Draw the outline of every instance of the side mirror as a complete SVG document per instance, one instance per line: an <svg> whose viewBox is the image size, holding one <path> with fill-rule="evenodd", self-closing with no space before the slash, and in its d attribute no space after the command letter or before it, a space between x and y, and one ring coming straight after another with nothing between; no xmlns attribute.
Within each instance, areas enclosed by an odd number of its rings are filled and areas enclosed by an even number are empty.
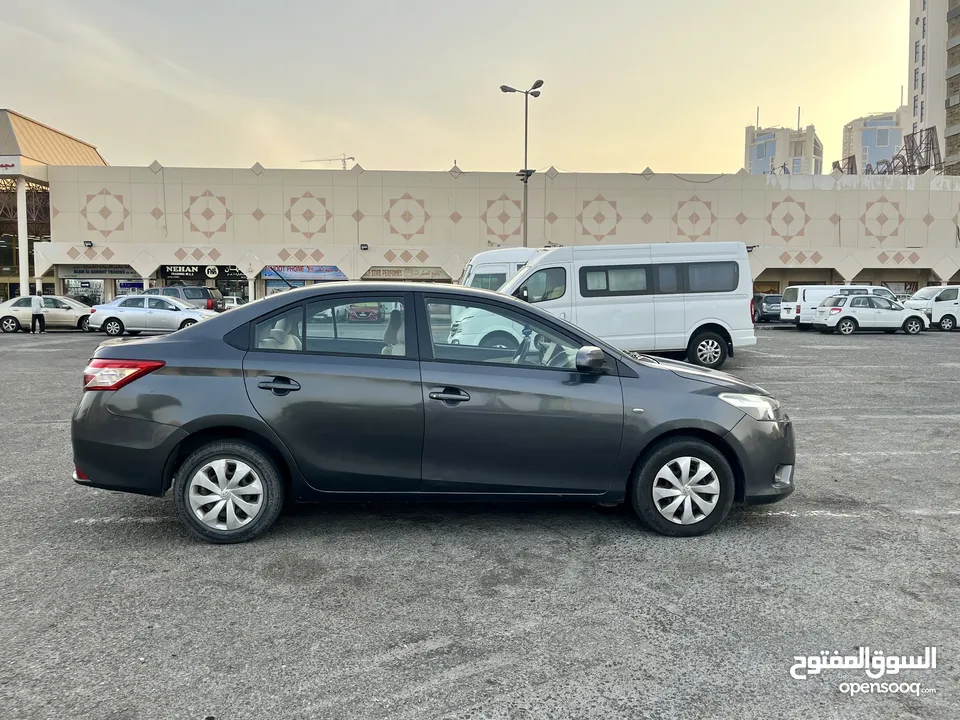
<svg viewBox="0 0 960 720"><path fill-rule="evenodd" d="M529 292L526 286L523 286L514 293L514 297L515 297L525 302L529 302Z"/></svg>
<svg viewBox="0 0 960 720"><path fill-rule="evenodd" d="M585 372L598 372L603 366L605 358L604 352L600 348L593 346L583 346L576 352L576 367L578 371Z"/></svg>

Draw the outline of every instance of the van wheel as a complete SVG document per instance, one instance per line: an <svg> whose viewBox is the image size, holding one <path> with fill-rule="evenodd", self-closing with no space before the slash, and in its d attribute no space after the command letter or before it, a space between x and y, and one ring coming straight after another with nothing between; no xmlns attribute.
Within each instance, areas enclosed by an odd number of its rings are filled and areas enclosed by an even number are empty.
<svg viewBox="0 0 960 720"><path fill-rule="evenodd" d="M507 333L501 332L495 332L487 335L480 341L479 346L485 348L494 348L515 351L519 348L519 344L515 338Z"/></svg>
<svg viewBox="0 0 960 720"><path fill-rule="evenodd" d="M713 446L703 440L683 437L669 439L655 447L645 460L633 484L631 495L633 507L642 524L660 534L677 537L689 537L707 533L726 518L734 501L735 483L733 473L725 457Z"/></svg>
<svg viewBox="0 0 960 720"><path fill-rule="evenodd" d="M726 360L728 354L726 341L719 335L713 332L703 332L695 336L688 349L687 358L690 363L709 368L720 368Z"/></svg>
<svg viewBox="0 0 960 720"><path fill-rule="evenodd" d="M956 325L956 321L954 317L949 315L943 316L939 322L939 326L942 331L951 331L955 329Z"/></svg>
<svg viewBox="0 0 960 720"><path fill-rule="evenodd" d="M175 507L180 521L196 537L215 544L229 544L247 541L264 533L272 526L279 514L284 502L284 485L275 464L259 449L244 442L232 441L216 441L200 448L187 458L176 473L173 485Z"/></svg>

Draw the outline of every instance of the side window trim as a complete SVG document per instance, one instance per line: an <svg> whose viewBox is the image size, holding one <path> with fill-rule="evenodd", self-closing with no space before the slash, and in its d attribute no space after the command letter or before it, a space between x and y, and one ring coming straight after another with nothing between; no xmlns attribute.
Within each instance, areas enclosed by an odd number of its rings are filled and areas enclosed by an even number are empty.
<svg viewBox="0 0 960 720"><path fill-rule="evenodd" d="M651 276L657 274L652 271L653 265L647 264L627 264L625 265L605 265L581 266L578 273L580 296L585 298L598 297L623 297L644 296L654 294ZM646 289L642 291L609 291L609 270L644 270ZM606 280L606 290L589 290L587 284L587 274L604 272Z"/></svg>

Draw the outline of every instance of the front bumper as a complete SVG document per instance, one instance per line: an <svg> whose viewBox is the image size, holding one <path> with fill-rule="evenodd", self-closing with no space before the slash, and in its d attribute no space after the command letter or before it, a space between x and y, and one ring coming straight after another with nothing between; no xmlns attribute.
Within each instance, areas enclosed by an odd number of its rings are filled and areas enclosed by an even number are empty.
<svg viewBox="0 0 960 720"><path fill-rule="evenodd" d="M71 435L75 467L86 479L74 475L75 482L82 485L111 490L156 496L163 495L163 483L166 464L177 444L188 435L179 427L133 418L114 415L106 409L105 404L112 392L85 392L75 411L71 423Z"/></svg>
<svg viewBox="0 0 960 720"><path fill-rule="evenodd" d="M796 457L793 424L789 420L778 422L760 422L747 415L727 434L726 439L736 453L743 471L743 501L752 504L776 502L792 494L795 488Z"/></svg>

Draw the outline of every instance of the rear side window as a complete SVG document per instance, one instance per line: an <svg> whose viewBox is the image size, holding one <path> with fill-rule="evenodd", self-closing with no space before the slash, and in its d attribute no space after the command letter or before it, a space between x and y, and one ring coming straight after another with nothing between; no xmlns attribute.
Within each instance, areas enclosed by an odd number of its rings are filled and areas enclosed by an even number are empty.
<svg viewBox="0 0 960 720"><path fill-rule="evenodd" d="M649 277L651 268L647 266L595 266L580 268L580 280L581 296L586 297L617 296L625 296L650 294L650 286Z"/></svg>
<svg viewBox="0 0 960 720"><path fill-rule="evenodd" d="M784 292L782 296L782 301L785 303L794 303L797 301L799 289L794 287L792 288L787 288Z"/></svg>
<svg viewBox="0 0 960 720"><path fill-rule="evenodd" d="M224 298L221 292L218 288L209 288L205 290L209 295L211 297L216 300L220 300Z"/></svg>
<svg viewBox="0 0 960 720"><path fill-rule="evenodd" d="M257 323L254 330L254 348L258 350L270 350L299 352L303 349L304 309L302 305L296 307Z"/></svg>
<svg viewBox="0 0 960 720"><path fill-rule="evenodd" d="M184 297L191 300L206 299L205 289L195 288L183 288L182 292Z"/></svg>
<svg viewBox="0 0 960 720"><path fill-rule="evenodd" d="M657 292L661 294L673 294L681 292L680 281L677 265L657 265L655 270L657 278Z"/></svg>
<svg viewBox="0 0 960 720"><path fill-rule="evenodd" d="M846 297L840 296L832 296L827 298L821 303L820 307L843 307L846 301Z"/></svg>
<svg viewBox="0 0 960 720"><path fill-rule="evenodd" d="M17 301L13 306L19 308L30 307L32 303L32 299L28 296Z"/></svg>
<svg viewBox="0 0 960 720"><path fill-rule="evenodd" d="M165 288L161 291L163 295L169 297L174 297L179 298L180 296L179 291L175 288Z"/></svg>
<svg viewBox="0 0 960 720"><path fill-rule="evenodd" d="M702 263L691 263L686 266L688 275L688 292L693 293L718 292L731 292L737 289L739 282L739 265L735 262L706 262Z"/></svg>
<svg viewBox="0 0 960 720"><path fill-rule="evenodd" d="M123 301L120 306L127 308L144 308L144 298L134 298L132 299L128 299Z"/></svg>

